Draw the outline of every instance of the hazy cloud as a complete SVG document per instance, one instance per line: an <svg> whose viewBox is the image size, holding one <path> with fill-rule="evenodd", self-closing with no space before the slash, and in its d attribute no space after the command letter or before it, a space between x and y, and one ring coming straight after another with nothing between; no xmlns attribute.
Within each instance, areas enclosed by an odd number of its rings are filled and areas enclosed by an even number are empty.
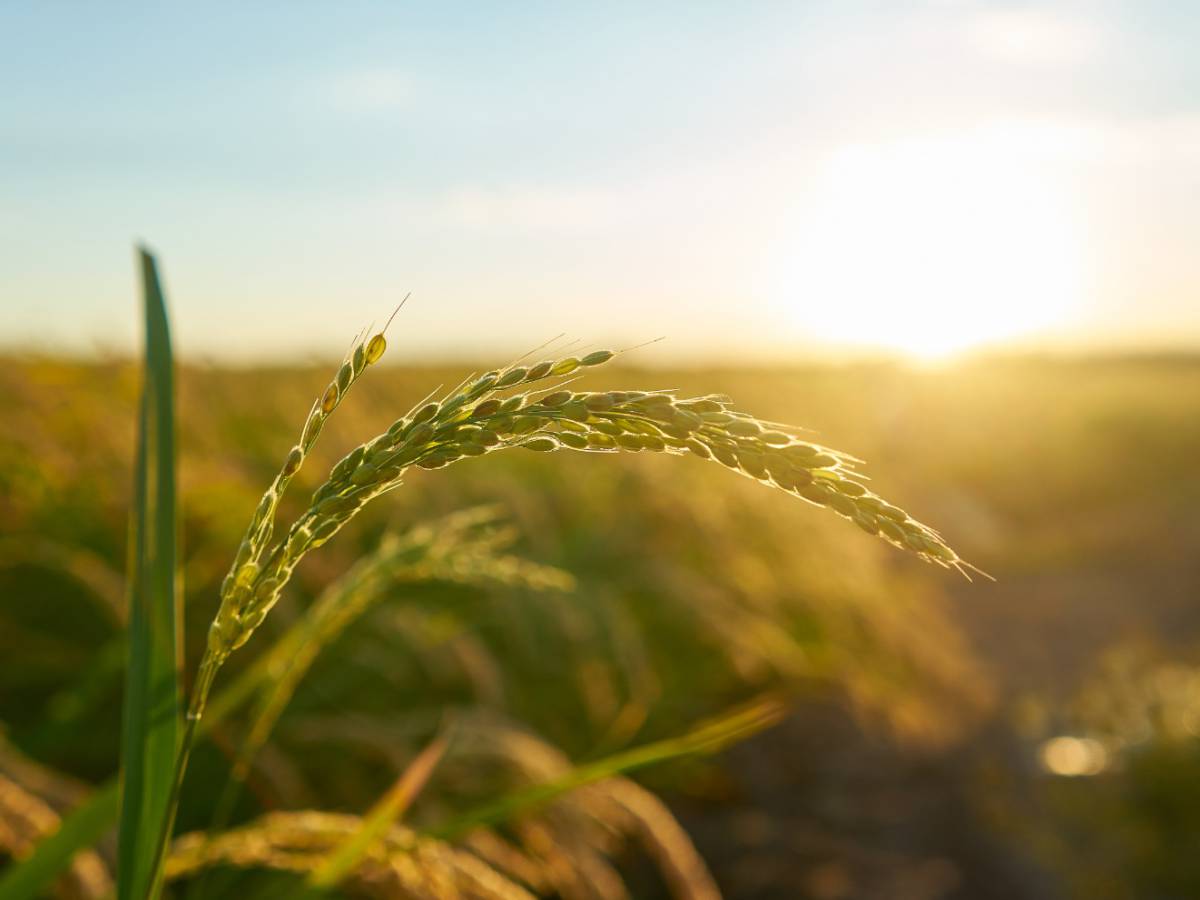
<svg viewBox="0 0 1200 900"><path fill-rule="evenodd" d="M327 103L341 110L356 113L385 112L408 108L416 96L414 80L408 72L399 69L384 67L371 67L340 72L330 77L320 84L318 92Z"/></svg>
<svg viewBox="0 0 1200 900"><path fill-rule="evenodd" d="M1034 65L1077 65L1092 62L1099 58L1109 43L1109 29L1093 17L1085 19L1050 9L1027 8L1023 9L992 9L973 14L966 25L966 37L969 45L978 52L1001 62Z"/></svg>

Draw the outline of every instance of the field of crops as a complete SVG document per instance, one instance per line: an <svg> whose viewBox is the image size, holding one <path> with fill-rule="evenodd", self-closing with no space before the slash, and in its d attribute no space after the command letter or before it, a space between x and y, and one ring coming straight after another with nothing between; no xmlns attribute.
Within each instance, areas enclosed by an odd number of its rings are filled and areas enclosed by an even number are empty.
<svg viewBox="0 0 1200 900"><path fill-rule="evenodd" d="M275 610L219 675L213 697L238 684L327 591L370 554L409 553L403 573L372 584L372 601L322 639L307 670L273 711L265 694L229 706L196 746L179 811L180 834L223 822L226 838L182 837L167 868L176 897L267 896L369 811L435 747L437 761L398 817L423 850L380 843L344 888L356 896L397 896L411 862L469 896L692 897L717 887L726 898L1180 897L1200 894L1200 393L1200 360L1188 358L996 358L917 370L889 364L757 369L635 369L636 353L580 381L581 389L674 388L684 396L723 392L762 419L806 425L817 440L865 460L871 488L937 529L963 558L996 577L995 583L929 565L798 499L698 459L657 454L506 453L412 474L302 562ZM125 569L140 371L133 363L8 357L0 371L0 635L0 857L21 859L82 797L117 773L124 671ZM241 369L182 366L177 400L186 672L194 672L228 567L251 516L328 381L329 366ZM283 504L286 519L301 511L331 465L434 389L489 366L407 367L389 356L347 396ZM111 886L114 846L108 835L77 862L59 897L102 897ZM730 747L669 743L734 710L749 711L729 728ZM570 790L572 777L598 761L611 778ZM266 708L276 718L251 757L243 752ZM651 764L635 769L623 751L649 746ZM492 875L521 893L486 893ZM539 799L528 787L549 782L562 790Z"/></svg>

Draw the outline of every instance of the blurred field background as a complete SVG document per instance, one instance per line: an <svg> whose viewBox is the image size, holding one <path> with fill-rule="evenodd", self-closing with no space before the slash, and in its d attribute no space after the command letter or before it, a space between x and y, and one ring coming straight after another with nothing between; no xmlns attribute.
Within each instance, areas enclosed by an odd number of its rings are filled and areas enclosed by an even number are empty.
<svg viewBox="0 0 1200 900"><path fill-rule="evenodd" d="M661 764L637 776L669 803L729 898L1187 897L1200 886L1200 604L1200 472L1200 360L1188 357L1011 357L916 368L891 363L763 369L614 369L585 383L727 392L761 416L808 425L826 442L866 459L876 488L939 527L964 556L999 577L974 583L918 562L791 498L693 460L510 453L415 476L305 563L243 663L387 531L477 504L494 504L516 529L516 553L573 574L573 590L544 592L431 583L396 592L321 654L255 766L235 820L266 810L315 808L359 812L369 807L434 730L442 710L530 734L578 762L685 730L690 724L772 688L786 692L791 709L784 723L716 757ZM0 669L1 773L61 809L117 770L122 586L137 380L132 364L12 356L0 368L8 412L0 426ZM179 397L185 593L189 665L194 666L231 549L326 375L326 367L236 368L184 366ZM369 375L331 423L321 453L328 464L439 383L455 383L465 367L385 366ZM200 747L185 792L180 828L206 824L244 726L235 715ZM611 857L637 897L668 896L645 851L624 845ZM408 818L435 822L445 801L483 788L450 766ZM590 886L555 885L563 897L609 896Z"/></svg>
<svg viewBox="0 0 1200 900"><path fill-rule="evenodd" d="M302 564L262 629L222 672L216 689L238 682L363 554L428 539L412 527L437 521L506 556L486 578L458 558L396 585L315 658L227 812L240 831L218 846L185 841L173 862L172 900L269 892L286 843L335 842L431 748L449 748L401 824L426 834L586 764L682 734L732 709L787 709L781 722L716 755L679 757L514 813L490 830L427 847L413 878L503 871L537 895L565 900L712 899L701 856L730 900L1178 899L1200 897L1200 63L1198 9L1172 0L585 4L299 4L266 0L253 4L0 4L0 220L0 769L0 877L117 768L140 346L129 247L145 242L160 256L178 363L182 568L189 676L241 534L352 334L414 294L388 334L389 350L337 412L281 512L288 523L331 464L438 386L501 363L560 330L590 348L639 346L583 385L726 393L755 416L811 427L819 440L865 460L874 489L930 525L995 582L928 567L811 506L689 457L508 453L415 474ZM223 816L229 771L253 727L253 703L224 717L199 744L186 779L178 829L192 832ZM104 897L112 877L112 839L78 859L59 897ZM353 884L360 896L394 897L378 866Z"/></svg>

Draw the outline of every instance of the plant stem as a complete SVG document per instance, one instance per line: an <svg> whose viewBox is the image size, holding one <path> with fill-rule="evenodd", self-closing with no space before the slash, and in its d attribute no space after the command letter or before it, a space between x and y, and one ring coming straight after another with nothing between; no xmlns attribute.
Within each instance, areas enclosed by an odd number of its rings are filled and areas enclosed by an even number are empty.
<svg viewBox="0 0 1200 900"><path fill-rule="evenodd" d="M186 722L175 764L171 791L157 842L154 871L147 885L146 900L156 900L161 889L166 852L174 826L183 783L191 751L215 676L223 661L207 648L199 666L186 716Z"/></svg>

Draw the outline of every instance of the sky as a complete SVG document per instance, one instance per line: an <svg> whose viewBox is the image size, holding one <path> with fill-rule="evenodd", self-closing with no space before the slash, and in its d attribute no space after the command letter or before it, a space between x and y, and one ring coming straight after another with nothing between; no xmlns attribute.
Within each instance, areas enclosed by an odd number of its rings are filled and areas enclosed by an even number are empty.
<svg viewBox="0 0 1200 900"><path fill-rule="evenodd" d="M925 357L991 347L1194 347L1200 340L1200 7L1190 2L838 3L481 4L314 3L168 4L0 3L0 347L72 352L131 352L139 346L133 244L143 240L160 256L179 348L190 357L223 360L339 355L360 328L385 318L404 294L414 295L388 334L410 358L511 353L564 332L592 346L667 337L646 354L773 360L879 350Z"/></svg>

